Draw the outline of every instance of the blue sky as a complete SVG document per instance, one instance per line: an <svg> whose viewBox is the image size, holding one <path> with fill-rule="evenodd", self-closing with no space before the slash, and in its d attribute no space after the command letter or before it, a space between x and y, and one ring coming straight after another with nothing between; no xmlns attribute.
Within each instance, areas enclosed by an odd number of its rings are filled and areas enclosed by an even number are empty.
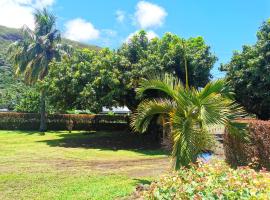
<svg viewBox="0 0 270 200"><path fill-rule="evenodd" d="M57 23L58 27L66 37L91 44L95 44L103 47L106 46L113 48L117 48L133 33L141 29L146 29L149 33L149 38L156 36L161 37L166 32L171 32L186 38L190 37L203 36L207 43L211 46L212 50L219 59L213 71L215 78L223 76L217 69L220 63L225 63L229 61L234 50L241 50L242 44L253 44L256 40L256 32L263 21L270 17L270 0L225 0L221 1L213 0L157 0L147 1L125 0L23 0L0 0L0 24L17 28L24 23L31 26L32 20L30 15L34 8L48 7L57 17L58 21Z"/></svg>

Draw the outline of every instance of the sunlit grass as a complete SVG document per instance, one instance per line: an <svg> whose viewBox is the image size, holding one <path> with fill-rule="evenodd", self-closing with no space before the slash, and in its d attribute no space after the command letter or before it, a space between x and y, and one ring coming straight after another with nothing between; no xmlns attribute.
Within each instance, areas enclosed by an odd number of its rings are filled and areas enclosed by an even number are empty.
<svg viewBox="0 0 270 200"><path fill-rule="evenodd" d="M167 157L163 151L156 149L132 149L115 147L108 145L104 149L102 144L91 146L92 139L102 137L109 140L116 137L122 138L113 133L100 132L94 133L74 132L70 134L67 132L48 132L44 136L36 132L12 131L0 131L0 199L84 199L112 199L130 194L133 190L135 185L143 181L151 180L155 177L143 177L139 180L129 175L128 172L136 170L136 173L142 171L151 169L155 165L137 166L124 166L133 160L156 159ZM98 170L98 167L91 167L92 161L97 162L122 162L121 168L117 169L102 169Z"/></svg>

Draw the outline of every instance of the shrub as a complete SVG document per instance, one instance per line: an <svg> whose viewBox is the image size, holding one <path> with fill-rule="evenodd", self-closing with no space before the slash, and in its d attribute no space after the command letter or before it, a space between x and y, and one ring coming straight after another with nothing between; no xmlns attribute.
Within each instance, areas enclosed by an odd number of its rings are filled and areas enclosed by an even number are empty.
<svg viewBox="0 0 270 200"><path fill-rule="evenodd" d="M71 130L69 129L76 130L124 130L128 128L128 116L120 115L108 116L110 115L102 115L80 114L51 114L47 116L46 120L47 122L48 130ZM40 121L40 115L36 113L17 113L9 112L7 113L0 113L0 129L9 130L38 130ZM72 128L68 126L72 120Z"/></svg>
<svg viewBox="0 0 270 200"><path fill-rule="evenodd" d="M243 166L248 165L253 168L258 169L265 168L270 170L270 121L252 120L245 120L248 124L248 135L250 139L250 142L245 142L238 138L228 133L228 130L225 130L224 141L224 145L226 160L228 163L235 167L238 166Z"/></svg>
<svg viewBox="0 0 270 200"><path fill-rule="evenodd" d="M164 176L158 181L152 183L146 191L141 192L139 196L143 196L146 199L162 199L166 200L177 199L236 199L258 199L267 200L270 196L270 173L265 171L257 172L247 167L239 168L235 170L229 167L224 161L218 160L213 160L213 161L205 164L193 165L190 169L183 168L177 172L174 172Z"/></svg>

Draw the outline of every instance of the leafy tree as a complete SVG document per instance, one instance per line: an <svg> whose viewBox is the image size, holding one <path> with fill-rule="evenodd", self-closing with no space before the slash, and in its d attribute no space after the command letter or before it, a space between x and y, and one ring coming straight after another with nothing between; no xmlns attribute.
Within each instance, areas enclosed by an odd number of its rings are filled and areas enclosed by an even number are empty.
<svg viewBox="0 0 270 200"><path fill-rule="evenodd" d="M221 70L226 71L227 73L226 77L230 84L234 89L236 96L236 100L246 108L246 110L257 115L261 119L270 119L270 113L270 71L270 20L263 23L259 30L257 34L257 41L255 45L249 46L247 45L243 46L242 52L236 52L235 51L230 63L221 66Z"/></svg>
<svg viewBox="0 0 270 200"><path fill-rule="evenodd" d="M148 75L158 71L163 73L167 72L175 74L185 83L185 59L188 67L188 72L189 84L195 87L203 87L211 78L210 71L217 58L211 54L210 49L201 37L185 40L175 35L168 33L161 39L156 38L152 40L148 40L143 30L131 38L129 42L123 44L118 50L114 51L107 49L99 51L79 50L70 58L66 59L61 62L55 62L51 67L51 71L48 79L49 91L52 104L57 104L55 107L62 111L73 109L89 109L94 112L100 111L102 106L127 105L133 112L141 101L136 96L135 90L140 80ZM159 95L152 91L146 95L153 97Z"/></svg>
<svg viewBox="0 0 270 200"><path fill-rule="evenodd" d="M184 84L186 81L185 72L188 65L188 76L189 84L197 88L205 86L210 80L211 76L210 72L217 58L210 52L210 47L206 45L202 37L192 38L185 40L171 33L167 33L160 39L156 38L152 40L147 39L145 31L141 31L132 37L129 42L123 44L117 52L117 54L120 58L120 62L116 66L121 73L119 78L121 85L121 93L117 100L120 104L128 106L131 110L135 110L139 102L139 100L136 96L135 90L138 85L140 79L156 72L164 72L175 74Z"/></svg>
<svg viewBox="0 0 270 200"><path fill-rule="evenodd" d="M138 95L141 95L147 91L152 90L157 90L166 94L166 97L145 100L140 103L132 120L132 124L135 130L141 132L145 132L156 115L164 118L164 124L170 124L171 138L173 145L172 157L174 158L176 170L183 166L189 166L190 162L195 162L199 154L208 149L213 145L213 135L209 131L209 127L216 125L226 125L232 133L239 134L243 132L235 132L236 128L242 129L246 126L236 122L232 122L233 119L240 117L244 114L243 110L230 97L231 95L224 81L220 80L208 83L203 89L199 90L183 86L180 80L170 75L165 75L165 77L159 77L141 80L137 89Z"/></svg>
<svg viewBox="0 0 270 200"><path fill-rule="evenodd" d="M79 49L69 58L67 57L60 62L53 62L51 65L51 70L46 80L48 87L48 93L51 104L58 110L62 112L75 109L82 110L90 109L93 112L100 112L103 105L104 106L108 106L117 105L113 97L119 87L119 81L118 79L119 73L115 66L115 53L106 48L100 51L96 51L85 49L81 50Z"/></svg>
<svg viewBox="0 0 270 200"><path fill-rule="evenodd" d="M10 47L9 51L11 56L11 60L16 69L16 74L23 74L25 82L30 85L34 84L38 81L42 82L48 73L49 69L49 63L55 58L60 60L60 50L58 45L57 45L60 41L60 32L55 29L55 16L51 14L45 9L43 10L37 10L34 14L35 23L35 27L34 31L33 31L25 25L22 30L23 35L23 39L15 43ZM40 131L43 132L46 130L45 112L45 100L46 92L45 88L42 88L40 98L40 112L41 116Z"/></svg>
<svg viewBox="0 0 270 200"><path fill-rule="evenodd" d="M35 87L28 87L28 90L26 90L22 92L20 92L20 100L16 103L15 108L16 111L21 112L26 112L35 113L39 112L40 104L40 97L39 93Z"/></svg>

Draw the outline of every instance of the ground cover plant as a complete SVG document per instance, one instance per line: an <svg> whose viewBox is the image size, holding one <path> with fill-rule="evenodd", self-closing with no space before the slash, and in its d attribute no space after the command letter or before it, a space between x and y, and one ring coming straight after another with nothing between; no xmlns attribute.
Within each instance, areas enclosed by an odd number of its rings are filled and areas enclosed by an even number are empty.
<svg viewBox="0 0 270 200"><path fill-rule="evenodd" d="M243 200L258 199L265 200L270 199L270 172L257 172L247 167L239 168L235 170L230 168L224 161L218 160L213 160L212 162L204 164L200 163L198 165L194 165L189 169L183 168L176 172L165 175L159 180L152 183L147 191L140 193L145 199L158 200L162 199L166 200L179 199L227 199Z"/></svg>
<svg viewBox="0 0 270 200"><path fill-rule="evenodd" d="M48 132L43 136L36 132L10 131L0 131L0 199L6 200L17 199L101 199L108 200L130 195L138 183L147 183L163 171L167 169L169 160L164 152L160 150L158 144L149 143L143 138L139 138L133 134L117 132L98 132L94 133L86 132L75 132L71 133L65 132Z"/></svg>

